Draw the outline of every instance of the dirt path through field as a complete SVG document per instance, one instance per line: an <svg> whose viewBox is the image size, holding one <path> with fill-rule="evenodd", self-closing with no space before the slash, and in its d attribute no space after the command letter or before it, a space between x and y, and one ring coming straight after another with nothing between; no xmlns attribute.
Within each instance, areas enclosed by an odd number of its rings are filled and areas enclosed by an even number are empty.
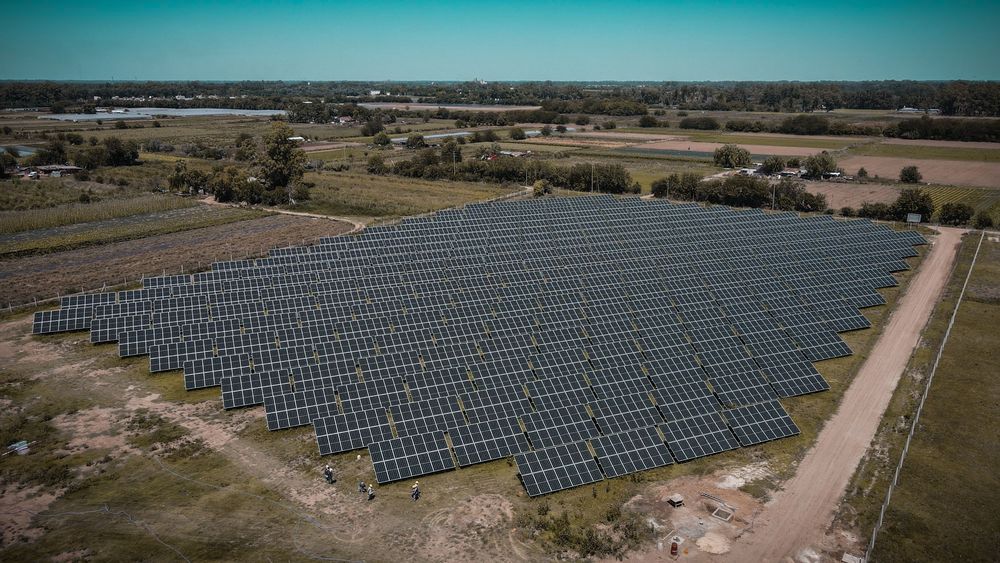
<svg viewBox="0 0 1000 563"><path fill-rule="evenodd" d="M757 517L753 531L733 544L731 552L713 560L766 562L797 560L801 553L818 543L832 519L833 513L856 467L872 440L894 390L926 323L948 280L964 231L960 229L941 228L930 252L919 268L880 337L846 393L838 410L822 430L813 448L806 454L795 475Z"/></svg>

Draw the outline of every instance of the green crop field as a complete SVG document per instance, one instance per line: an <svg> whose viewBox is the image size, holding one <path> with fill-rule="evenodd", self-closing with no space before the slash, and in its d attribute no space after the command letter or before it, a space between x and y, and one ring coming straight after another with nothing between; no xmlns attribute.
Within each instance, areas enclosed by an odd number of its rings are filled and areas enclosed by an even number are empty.
<svg viewBox="0 0 1000 563"><path fill-rule="evenodd" d="M126 199L112 199L87 203L68 204L49 208L19 211L0 211L0 235L5 234L70 225L78 223L91 222L166 211L199 205L195 201L178 197L159 195L148 195Z"/></svg>

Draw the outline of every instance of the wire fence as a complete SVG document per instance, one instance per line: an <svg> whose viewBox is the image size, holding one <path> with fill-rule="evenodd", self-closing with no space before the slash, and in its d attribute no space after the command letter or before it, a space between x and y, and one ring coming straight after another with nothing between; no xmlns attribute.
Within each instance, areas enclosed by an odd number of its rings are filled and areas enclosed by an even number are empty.
<svg viewBox="0 0 1000 563"><path fill-rule="evenodd" d="M900 474L914 434L919 423L920 416L931 386L945 347L949 337L971 276L985 235L985 231L982 233L958 298L953 311L919 402L897 465L893 478L890 483L877 520L873 529L866 553L866 561L870 561L878 534L883 524L885 515L891 499L894 488L898 485Z"/></svg>

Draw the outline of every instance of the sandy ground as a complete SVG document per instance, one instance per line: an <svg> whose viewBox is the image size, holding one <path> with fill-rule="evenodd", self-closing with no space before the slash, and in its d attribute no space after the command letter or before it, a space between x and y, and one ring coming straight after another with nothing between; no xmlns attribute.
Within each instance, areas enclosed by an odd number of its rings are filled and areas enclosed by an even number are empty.
<svg viewBox="0 0 1000 563"><path fill-rule="evenodd" d="M682 140L671 140L642 144L639 148L648 149L705 152L712 152L723 146L723 143L713 143ZM807 156L821 152L822 149L802 147L795 147L760 145L742 144L738 145L748 150L755 155Z"/></svg>
<svg viewBox="0 0 1000 563"><path fill-rule="evenodd" d="M852 155L839 160L838 165L850 174L855 173L860 167L864 167L870 175L877 175L884 178L898 179L900 171L904 166L917 165L925 183L990 187L1000 187L1000 163L986 162L939 160L923 160L904 158L868 156L856 156Z"/></svg>
<svg viewBox="0 0 1000 563"><path fill-rule="evenodd" d="M807 191L814 194L822 194L826 196L828 207L837 210L848 205L856 210L865 202L874 203L892 203L898 198L899 188L895 186L875 184L839 183L831 182L807 182L805 186Z"/></svg>
<svg viewBox="0 0 1000 563"><path fill-rule="evenodd" d="M937 140L925 140L919 139L915 140L891 138L881 141L886 144L920 146L943 147L965 148L976 149L1000 149L1000 143L986 142L971 142L959 141Z"/></svg>
<svg viewBox="0 0 1000 563"><path fill-rule="evenodd" d="M284 214L263 218L62 252L0 261L0 304L17 303L52 297L82 288L93 289L122 284L126 278L132 282L142 275L156 275L164 271L175 272L188 271L215 261L250 255L260 255L269 248L311 242L323 237L351 231L357 225L310 217L300 217Z"/></svg>
<svg viewBox="0 0 1000 563"><path fill-rule="evenodd" d="M872 440L893 392L925 325L949 278L964 230L942 227L931 251L918 270L879 339L846 392L840 407L821 432L814 447L807 453L794 476L757 517L753 531L731 546L731 551L717 561L769 561L812 560L848 482Z"/></svg>

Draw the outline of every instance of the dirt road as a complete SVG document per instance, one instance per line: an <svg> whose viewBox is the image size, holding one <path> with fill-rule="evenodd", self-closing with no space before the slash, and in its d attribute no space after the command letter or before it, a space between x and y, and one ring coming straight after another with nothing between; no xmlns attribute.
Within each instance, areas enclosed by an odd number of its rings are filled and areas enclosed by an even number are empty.
<svg viewBox="0 0 1000 563"><path fill-rule="evenodd" d="M927 321L950 276L964 230L942 227L931 251L920 267L872 351L848 389L838 410L822 430L813 448L806 454L795 475L757 517L753 531L734 544L730 553L713 560L767 562L797 560L801 551L817 544L830 523L835 509L855 468L870 444L899 379Z"/></svg>

